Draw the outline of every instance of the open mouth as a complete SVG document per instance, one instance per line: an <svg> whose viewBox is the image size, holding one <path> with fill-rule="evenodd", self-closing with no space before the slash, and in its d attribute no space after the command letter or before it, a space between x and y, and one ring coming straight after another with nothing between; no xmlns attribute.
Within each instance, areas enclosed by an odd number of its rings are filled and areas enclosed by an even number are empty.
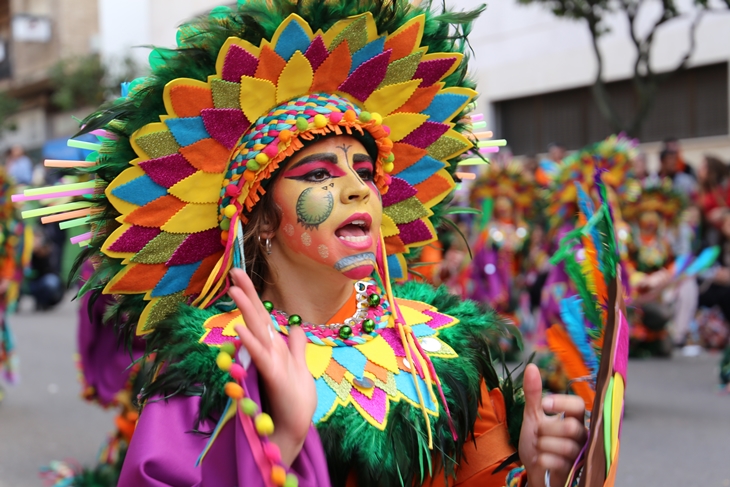
<svg viewBox="0 0 730 487"><path fill-rule="evenodd" d="M359 213L353 215L337 228L335 232L335 236L342 241L357 244L361 244L370 243L372 239L370 235L370 230L372 219L367 213Z"/></svg>

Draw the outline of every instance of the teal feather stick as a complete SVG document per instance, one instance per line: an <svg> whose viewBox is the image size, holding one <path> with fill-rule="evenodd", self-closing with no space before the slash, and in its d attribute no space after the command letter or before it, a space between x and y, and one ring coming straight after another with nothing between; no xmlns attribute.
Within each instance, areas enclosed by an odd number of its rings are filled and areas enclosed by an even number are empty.
<svg viewBox="0 0 730 487"><path fill-rule="evenodd" d="M571 339L583 358L584 362L594 375L597 373L599 365L598 359L591 345L592 340L589 337L586 331L581 299L577 296L571 296L563 299L560 304L561 312L561 317Z"/></svg>

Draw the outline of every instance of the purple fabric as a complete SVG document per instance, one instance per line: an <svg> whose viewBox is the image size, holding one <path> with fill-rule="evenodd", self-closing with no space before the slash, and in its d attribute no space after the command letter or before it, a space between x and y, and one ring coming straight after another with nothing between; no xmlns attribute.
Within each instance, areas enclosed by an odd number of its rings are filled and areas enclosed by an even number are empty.
<svg viewBox="0 0 730 487"><path fill-rule="evenodd" d="M166 401L160 400L148 402L141 415L127 453L118 486L123 487L160 487L164 486L195 487L230 487L234 486L263 487L267 485L259 472L240 422L235 419L229 421L220 432L200 466L196 467L196 461L208 443L208 436L193 432L201 398L176 396ZM299 455L289 469L299 477L299 487L328 487L330 484L324 451L315 428L312 426ZM255 368L251 364L246 381L251 399L260 404L257 374ZM200 431L213 431L217 423L211 420L206 420L198 426Z"/></svg>
<svg viewBox="0 0 730 487"><path fill-rule="evenodd" d="M160 228L149 228L133 225L118 238L109 248L111 251L118 252L125 252L136 253L142 250L147 244L161 233Z"/></svg>
<svg viewBox="0 0 730 487"><path fill-rule="evenodd" d="M138 338L134 341L131 353L121 344L112 325L104 322L103 317L107 307L113 303L113 298L108 295L103 295L98 298L90 311L87 307L92 293L86 293L81 300L79 310L79 324L77 338L81 369L86 385L95 388L95 397L104 407L111 404L118 392L126 388L130 375L130 366L132 362L142 356L144 351L144 342Z"/></svg>
<svg viewBox="0 0 730 487"><path fill-rule="evenodd" d="M422 83L418 86L422 88L430 86L441 79L446 72L453 66L456 61L456 58L440 58L421 62L418 67L412 79L422 79Z"/></svg>
<svg viewBox="0 0 730 487"><path fill-rule="evenodd" d="M449 130L449 126L444 124L426 121L420 126L404 138L401 143L411 145L415 147L424 149L436 141L445 133Z"/></svg>
<svg viewBox="0 0 730 487"><path fill-rule="evenodd" d="M310 62L312 69L316 71L318 67L322 64L329 54L322 38L319 34L312 42L304 54L304 55Z"/></svg>
<svg viewBox="0 0 730 487"><path fill-rule="evenodd" d="M157 184L169 188L186 178L195 173L197 169L190 165L184 157L180 153L176 153L167 156L142 162L139 165L152 180Z"/></svg>
<svg viewBox="0 0 730 487"><path fill-rule="evenodd" d="M230 150L234 148L245 131L251 124L240 109L227 108L225 109L202 109L201 114L206 130L211 136Z"/></svg>
<svg viewBox="0 0 730 487"><path fill-rule="evenodd" d="M190 264L198 262L219 251L223 250L220 237L221 233L219 227L201 232L190 234L175 251L172 256L165 265L172 266Z"/></svg>
<svg viewBox="0 0 730 487"><path fill-rule="evenodd" d="M386 75L391 53L391 49L382 53L363 63L352 72L346 80L342 83L338 89L353 96L363 103L380 84Z"/></svg>
<svg viewBox="0 0 730 487"><path fill-rule="evenodd" d="M431 239L433 236L431 232L426 225L421 219L420 219L404 224L398 224L397 226L400 231L399 236L404 244L407 245L417 242Z"/></svg>
<svg viewBox="0 0 730 487"><path fill-rule="evenodd" d="M224 80L240 84L242 76L254 76L259 62L257 58L246 50L236 45L232 45L226 55L223 67L222 77Z"/></svg>
<svg viewBox="0 0 730 487"><path fill-rule="evenodd" d="M382 197L383 207L388 207L414 196L417 194L417 190L403 179L396 177L392 177L388 190Z"/></svg>
<svg viewBox="0 0 730 487"><path fill-rule="evenodd" d="M489 304L499 312L507 312L509 304L509 293L512 283L511 261L512 255L507 252L500 252L486 245L475 253L471 269L474 286L470 298L476 301ZM493 268L491 273L486 272L490 263Z"/></svg>

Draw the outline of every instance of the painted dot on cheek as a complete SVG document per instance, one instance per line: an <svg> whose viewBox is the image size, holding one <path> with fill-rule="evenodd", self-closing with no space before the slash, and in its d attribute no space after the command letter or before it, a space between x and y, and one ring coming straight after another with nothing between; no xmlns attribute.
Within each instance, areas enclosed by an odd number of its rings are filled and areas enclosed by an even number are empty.
<svg viewBox="0 0 730 487"><path fill-rule="evenodd" d="M294 226L291 224L286 224L283 228L284 232L289 236L293 236L295 229L294 231Z"/></svg>
<svg viewBox="0 0 730 487"><path fill-rule="evenodd" d="M304 245L308 247L311 245L311 237L309 233L307 232L305 232L301 234L301 240Z"/></svg>
<svg viewBox="0 0 730 487"><path fill-rule="evenodd" d="M327 246L323 244L322 244L318 246L318 252L321 258L326 259L329 257L329 250Z"/></svg>

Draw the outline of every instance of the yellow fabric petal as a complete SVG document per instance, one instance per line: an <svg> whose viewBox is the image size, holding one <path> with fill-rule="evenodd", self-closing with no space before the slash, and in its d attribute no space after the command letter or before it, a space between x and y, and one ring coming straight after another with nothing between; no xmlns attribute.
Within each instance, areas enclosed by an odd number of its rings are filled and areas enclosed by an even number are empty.
<svg viewBox="0 0 730 487"><path fill-rule="evenodd" d="M261 116L265 114L276 105L276 88L273 83L267 80L259 79L248 76L242 76L240 94L241 92L240 102L241 108L248 120L253 123Z"/></svg>
<svg viewBox="0 0 730 487"><path fill-rule="evenodd" d="M418 87L422 80L417 79L402 83L386 86L373 92L364 103L365 109L371 112L378 113L384 117L390 114L402 106L407 102Z"/></svg>
<svg viewBox="0 0 730 487"><path fill-rule="evenodd" d="M408 325L414 325L428 323L432 319L430 316L426 315L415 309L401 304L399 307L404 319Z"/></svg>
<svg viewBox="0 0 730 487"><path fill-rule="evenodd" d="M376 338L363 344L354 346L370 361L392 372L398 372L398 366L394 351L387 341L379 335Z"/></svg>
<svg viewBox="0 0 730 487"><path fill-rule="evenodd" d="M324 373L329 365L332 357L332 347L317 345L313 343L307 343L305 350L305 357L308 368L313 377L316 379L320 378Z"/></svg>
<svg viewBox="0 0 730 487"><path fill-rule="evenodd" d="M399 230L396 225L394 221L389 217L383 213L382 217L381 228L380 227L381 233L385 238L397 235L399 234Z"/></svg>
<svg viewBox="0 0 730 487"><path fill-rule="evenodd" d="M405 113L397 113L386 117L383 120L383 124L389 127L391 131L390 138L392 141L397 142L403 139L417 128L427 121L428 115Z"/></svg>
<svg viewBox="0 0 730 487"><path fill-rule="evenodd" d="M162 230L171 233L184 233L188 234L205 231L218 226L218 206L216 202L215 204L189 204L172 217L166 224L162 226Z"/></svg>
<svg viewBox="0 0 730 487"><path fill-rule="evenodd" d="M182 201L189 203L218 203L220 195L220 191L224 177L224 173L206 173L202 171L198 171L169 188L168 193L174 195Z"/></svg>
<svg viewBox="0 0 730 487"><path fill-rule="evenodd" d="M619 432L621 423L624 397L624 384L622 376L617 372L614 376L614 383L611 425L611 456L612 460L615 460L619 442Z"/></svg>
<svg viewBox="0 0 730 487"><path fill-rule="evenodd" d="M279 77L276 98L277 103L281 103L288 100L301 96L308 92L312 84L314 75L312 67L309 61L300 51L296 51L287 63Z"/></svg>

